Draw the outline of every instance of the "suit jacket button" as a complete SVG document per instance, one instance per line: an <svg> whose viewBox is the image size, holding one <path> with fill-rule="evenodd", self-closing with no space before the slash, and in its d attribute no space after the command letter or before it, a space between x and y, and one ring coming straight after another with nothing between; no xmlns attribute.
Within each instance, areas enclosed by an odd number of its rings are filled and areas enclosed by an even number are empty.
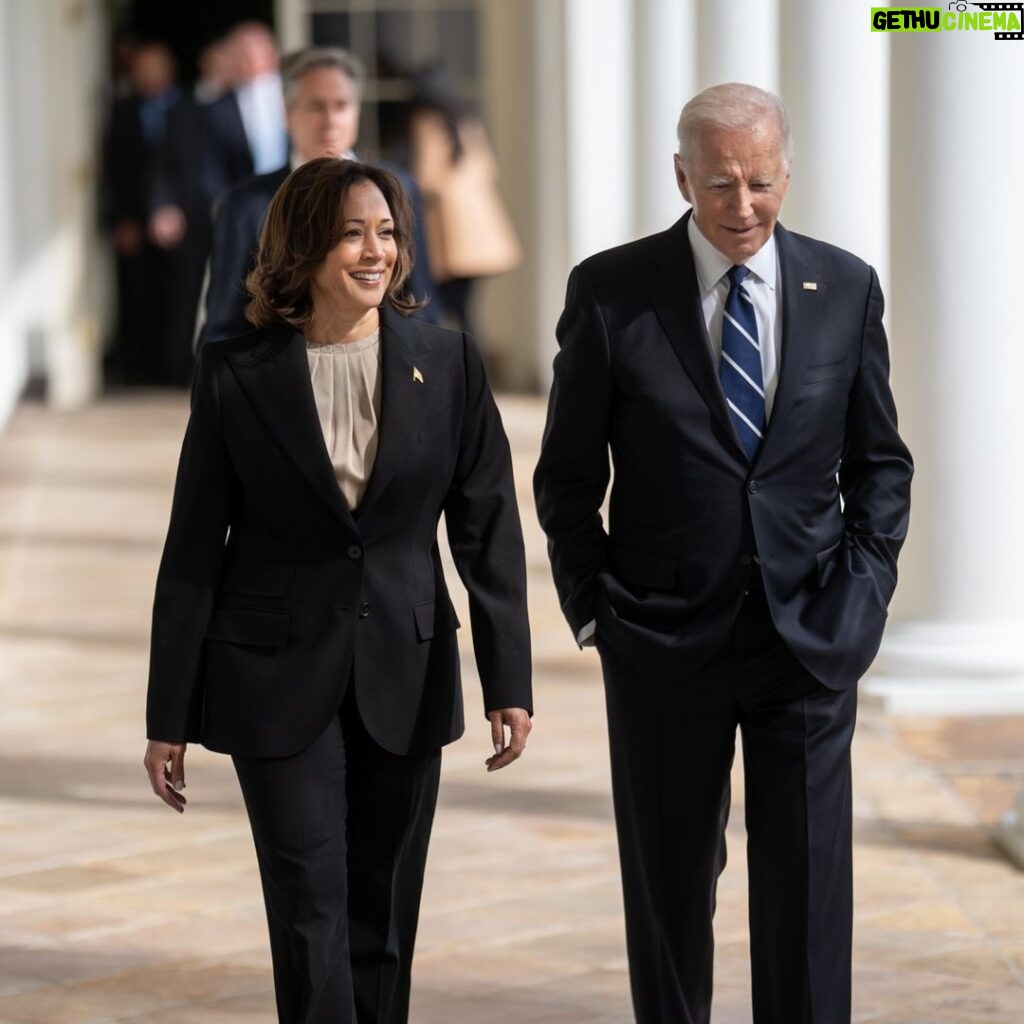
<svg viewBox="0 0 1024 1024"><path fill-rule="evenodd" d="M756 480L750 480L747 485L747 489L750 494L755 494L758 490L758 484Z"/></svg>
<svg viewBox="0 0 1024 1024"><path fill-rule="evenodd" d="M748 567L751 565L753 560L751 555L748 553L742 553L739 558L740 566Z"/></svg>
<svg viewBox="0 0 1024 1024"><path fill-rule="evenodd" d="M358 612L359 618L367 618L371 612L371 606L368 602L364 602L359 605Z"/></svg>
<svg viewBox="0 0 1024 1024"><path fill-rule="evenodd" d="M360 546L356 545L352 545L348 547L347 552L348 557L352 560L358 560L362 555L362 550Z"/></svg>

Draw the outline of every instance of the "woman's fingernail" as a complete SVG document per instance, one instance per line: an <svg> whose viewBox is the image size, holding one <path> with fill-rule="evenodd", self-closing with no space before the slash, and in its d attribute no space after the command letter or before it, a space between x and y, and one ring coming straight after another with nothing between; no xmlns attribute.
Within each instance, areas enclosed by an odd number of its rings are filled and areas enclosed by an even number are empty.
<svg viewBox="0 0 1024 1024"><path fill-rule="evenodd" d="M173 785L174 789L179 792L185 788L185 784L184 780L176 780Z"/></svg>
<svg viewBox="0 0 1024 1024"><path fill-rule="evenodd" d="M494 746L494 750L496 755L500 755L503 750L503 745L495 741Z"/></svg>

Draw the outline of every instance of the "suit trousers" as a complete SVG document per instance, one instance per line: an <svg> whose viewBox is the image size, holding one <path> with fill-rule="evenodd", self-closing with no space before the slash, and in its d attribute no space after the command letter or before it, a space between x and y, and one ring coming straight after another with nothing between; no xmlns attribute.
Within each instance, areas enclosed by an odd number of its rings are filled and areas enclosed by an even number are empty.
<svg viewBox="0 0 1024 1024"><path fill-rule="evenodd" d="M632 997L638 1024L706 1024L710 1019L713 967L713 918L718 878L726 862L725 830L730 808L730 778L737 726L742 739L746 819L753 1016L755 1024L849 1024L852 926L852 816L850 750L856 715L856 688L837 692L820 685L794 658L774 628L762 590L747 594L726 642L707 664L687 674L671 668L638 670L631 651L609 649L598 624L597 641L605 680L614 802L621 864Z"/></svg>
<svg viewBox="0 0 1024 1024"><path fill-rule="evenodd" d="M385 751L368 735L357 710L354 687L350 686L341 711L322 736L300 753L287 758L233 758L254 837L268 919L278 1013L281 1024L405 1024L408 1017L411 966L429 837L437 798L441 751L400 756Z"/></svg>

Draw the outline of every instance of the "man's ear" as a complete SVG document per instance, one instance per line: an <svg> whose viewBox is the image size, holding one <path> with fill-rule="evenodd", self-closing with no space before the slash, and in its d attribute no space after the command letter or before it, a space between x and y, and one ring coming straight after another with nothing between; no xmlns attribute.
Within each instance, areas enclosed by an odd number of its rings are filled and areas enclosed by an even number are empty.
<svg viewBox="0 0 1024 1024"><path fill-rule="evenodd" d="M675 153L674 160L675 176L680 193L687 202L692 204L689 184L679 155Z"/></svg>

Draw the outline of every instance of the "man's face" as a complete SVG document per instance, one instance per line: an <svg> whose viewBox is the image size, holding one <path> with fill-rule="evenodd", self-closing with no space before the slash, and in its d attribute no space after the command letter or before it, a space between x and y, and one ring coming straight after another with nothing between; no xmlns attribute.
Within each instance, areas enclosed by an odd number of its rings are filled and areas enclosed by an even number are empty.
<svg viewBox="0 0 1024 1024"><path fill-rule="evenodd" d="M242 26L235 29L228 38L229 56L232 67L233 86L237 87L248 84L262 75L276 70L278 66L278 55L274 38L268 30L261 26Z"/></svg>
<svg viewBox="0 0 1024 1024"><path fill-rule="evenodd" d="M752 129L734 130L706 127L699 132L696 149L688 158L688 168L684 169L679 156L675 157L677 183L684 198L692 204L695 223L704 236L735 265L744 263L760 249L771 236L790 180L777 124L771 118Z"/></svg>
<svg viewBox="0 0 1024 1024"><path fill-rule="evenodd" d="M295 93L287 109L287 126L294 152L302 162L326 156L340 157L353 148L358 134L360 105L355 83L346 73L336 68L323 67L310 70L298 79Z"/></svg>
<svg viewBox="0 0 1024 1024"><path fill-rule="evenodd" d="M132 77L137 92L142 96L148 98L160 95L174 84L175 76L175 68L173 59L169 51L161 45L156 44L143 47L137 52L132 67Z"/></svg>

